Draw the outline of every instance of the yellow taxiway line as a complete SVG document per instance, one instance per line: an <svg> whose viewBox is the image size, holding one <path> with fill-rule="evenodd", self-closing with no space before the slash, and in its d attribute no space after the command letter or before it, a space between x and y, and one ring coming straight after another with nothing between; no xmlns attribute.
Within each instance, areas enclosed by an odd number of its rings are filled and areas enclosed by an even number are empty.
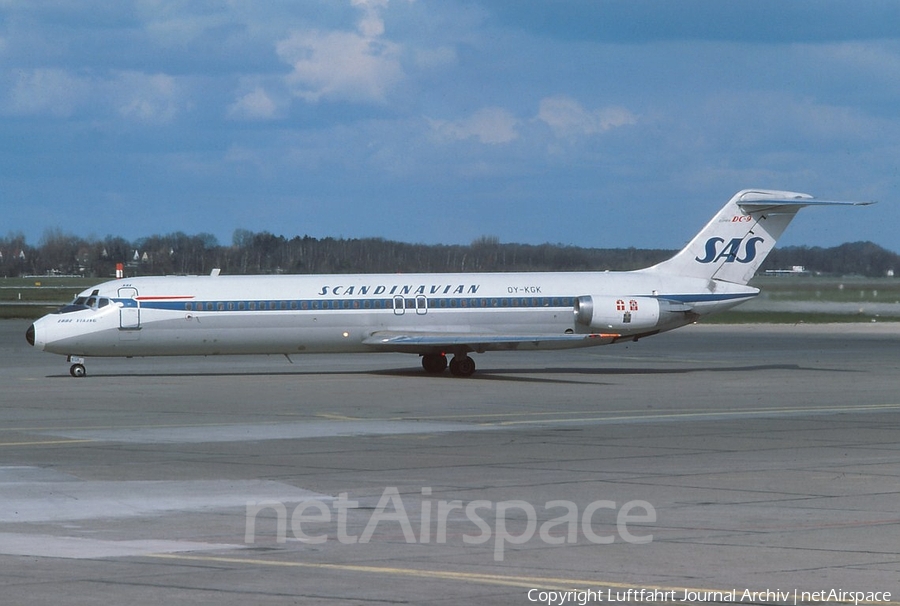
<svg viewBox="0 0 900 606"><path fill-rule="evenodd" d="M402 576L414 578L470 582L533 589L547 589L565 591L593 589L614 589L618 590L643 589L650 591L666 592L677 597L674 601L682 601L683 597L691 594L742 593L734 588L724 589L716 589L674 586L646 585L598 580L480 573L363 565L315 563L221 556L174 554L160 554L147 554L147 557L159 559L289 568L301 568L375 574L387 576ZM899 601L878 601L879 606L900 606ZM859 601L858 604L869 604L874 602Z"/></svg>

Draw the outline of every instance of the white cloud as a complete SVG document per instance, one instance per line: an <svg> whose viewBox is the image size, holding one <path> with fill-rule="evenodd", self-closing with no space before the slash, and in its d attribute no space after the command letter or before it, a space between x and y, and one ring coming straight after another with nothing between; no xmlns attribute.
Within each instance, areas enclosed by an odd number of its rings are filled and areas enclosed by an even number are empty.
<svg viewBox="0 0 900 606"><path fill-rule="evenodd" d="M780 92L743 91L738 97L729 92L712 95L697 108L698 114L694 116L684 115L695 122L704 121L704 141L709 145L732 154L744 152L803 150L807 154L831 153L836 149L844 151L876 140L885 135L885 128L889 128L889 121L863 112L857 107L823 103L811 98Z"/></svg>
<svg viewBox="0 0 900 606"><path fill-rule="evenodd" d="M295 32L288 38L278 43L276 49L280 58L294 67L292 72L285 79L293 94L309 102L317 102L324 99L385 103L390 90L405 77L400 61L401 46L383 38L384 24L377 9L386 6L386 1L370 1L354 0L353 4L363 8L364 14L358 23L358 32L308 30Z"/></svg>
<svg viewBox="0 0 900 606"><path fill-rule="evenodd" d="M85 103L90 94L92 86L89 79L77 77L62 69L50 68L40 68L38 69L18 71L10 90L5 106L9 113L23 115L48 115L59 118L71 116L77 108Z"/></svg>
<svg viewBox="0 0 900 606"><path fill-rule="evenodd" d="M142 122L158 124L170 122L179 111L179 93L175 78L164 74L146 74L138 72L120 72L109 85L111 91L110 96L119 114L124 117L136 119Z"/></svg>
<svg viewBox="0 0 900 606"><path fill-rule="evenodd" d="M516 127L518 120L509 112L502 108L491 107L478 110L470 117L455 121L437 120L429 120L432 129L444 139L453 140L462 140L474 138L485 144L502 144L511 142L519 137Z"/></svg>
<svg viewBox="0 0 900 606"><path fill-rule="evenodd" d="M884 79L895 83L900 72L900 55L897 50L886 45L864 44L856 42L848 42L834 45L814 46L808 47L811 55L825 55L824 60L832 60L841 61L853 70L863 70L875 76L882 75Z"/></svg>
<svg viewBox="0 0 900 606"><path fill-rule="evenodd" d="M171 121L182 107L180 100L180 92L174 77L163 74L148 74L132 71L114 72L104 79L93 74L77 75L65 70L54 68L41 68L18 72L4 103L4 110L9 113L23 115L42 115L60 118L67 118L80 113L111 112L125 118L141 122L157 124Z"/></svg>
<svg viewBox="0 0 900 606"><path fill-rule="evenodd" d="M590 111L586 109L573 99L563 96L547 97L541 101L537 118L547 124L558 137L568 137L598 134L620 126L635 124L637 120L636 116L626 109L618 107L608 107Z"/></svg>
<svg viewBox="0 0 900 606"><path fill-rule="evenodd" d="M365 13L359 23L358 27L363 36L371 38L383 35L385 30L384 23L379 14L377 9L385 8L388 4L388 0L352 0L352 5L362 7Z"/></svg>
<svg viewBox="0 0 900 606"><path fill-rule="evenodd" d="M230 6L225 3L192 3L184 4L154 0L139 0L129 4L128 11L132 11L143 27L149 40L157 47L165 49L197 50L197 43L213 35L219 44L227 46L234 35L240 31L235 25L245 23L246 17L242 6L236 3Z"/></svg>
<svg viewBox="0 0 900 606"><path fill-rule="evenodd" d="M228 113L230 117L263 120L276 118L278 114L278 106L268 93L262 87L258 86L251 91L238 98L229 108Z"/></svg>
<svg viewBox="0 0 900 606"><path fill-rule="evenodd" d="M414 52L414 60L417 67L427 69L449 65L454 65L457 61L457 54L454 48L446 46L430 49L416 49Z"/></svg>

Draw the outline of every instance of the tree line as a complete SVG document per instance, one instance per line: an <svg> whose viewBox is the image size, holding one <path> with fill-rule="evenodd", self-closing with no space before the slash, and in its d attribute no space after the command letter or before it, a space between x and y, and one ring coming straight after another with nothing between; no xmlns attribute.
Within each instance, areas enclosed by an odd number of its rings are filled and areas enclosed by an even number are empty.
<svg viewBox="0 0 900 606"><path fill-rule="evenodd" d="M0 276L63 274L105 278L115 275L116 263L126 264L126 275L206 274L216 267L226 274L325 273L371 273L530 271L629 270L648 266L670 257L675 250L586 248L556 244L539 245L502 243L495 237L484 236L467 245L413 244L374 238L348 239L341 238L287 237L266 232L234 231L231 245L223 245L211 234L188 235L181 232L146 237L133 241L114 236L98 239L87 239L50 229L36 246L29 245L22 233L12 233L0 240ZM883 276L900 268L900 255L869 242L854 242L830 248L800 246L775 248L761 269L788 269L794 266L804 266L808 272L835 275Z"/></svg>

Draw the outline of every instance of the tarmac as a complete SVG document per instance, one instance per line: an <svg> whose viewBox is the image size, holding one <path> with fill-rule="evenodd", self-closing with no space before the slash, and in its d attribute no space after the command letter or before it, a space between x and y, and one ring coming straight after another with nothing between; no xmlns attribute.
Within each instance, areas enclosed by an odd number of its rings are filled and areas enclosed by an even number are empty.
<svg viewBox="0 0 900 606"><path fill-rule="evenodd" d="M633 343L566 352L492 353L475 356L479 369L471 379L426 375L416 356L399 354L126 359L87 359L88 377L72 379L65 358L35 351L23 339L28 321L0 321L0 595L9 604L501 604L630 602L795 604L820 602L900 604L900 324L693 326Z"/></svg>

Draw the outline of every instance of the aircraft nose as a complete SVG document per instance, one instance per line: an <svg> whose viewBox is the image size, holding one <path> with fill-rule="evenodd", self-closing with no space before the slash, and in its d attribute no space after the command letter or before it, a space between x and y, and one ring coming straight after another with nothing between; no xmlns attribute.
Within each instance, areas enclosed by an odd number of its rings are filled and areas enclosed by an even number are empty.
<svg viewBox="0 0 900 606"><path fill-rule="evenodd" d="M32 323L27 330L25 336L28 343L33 347L35 343L35 327Z"/></svg>

